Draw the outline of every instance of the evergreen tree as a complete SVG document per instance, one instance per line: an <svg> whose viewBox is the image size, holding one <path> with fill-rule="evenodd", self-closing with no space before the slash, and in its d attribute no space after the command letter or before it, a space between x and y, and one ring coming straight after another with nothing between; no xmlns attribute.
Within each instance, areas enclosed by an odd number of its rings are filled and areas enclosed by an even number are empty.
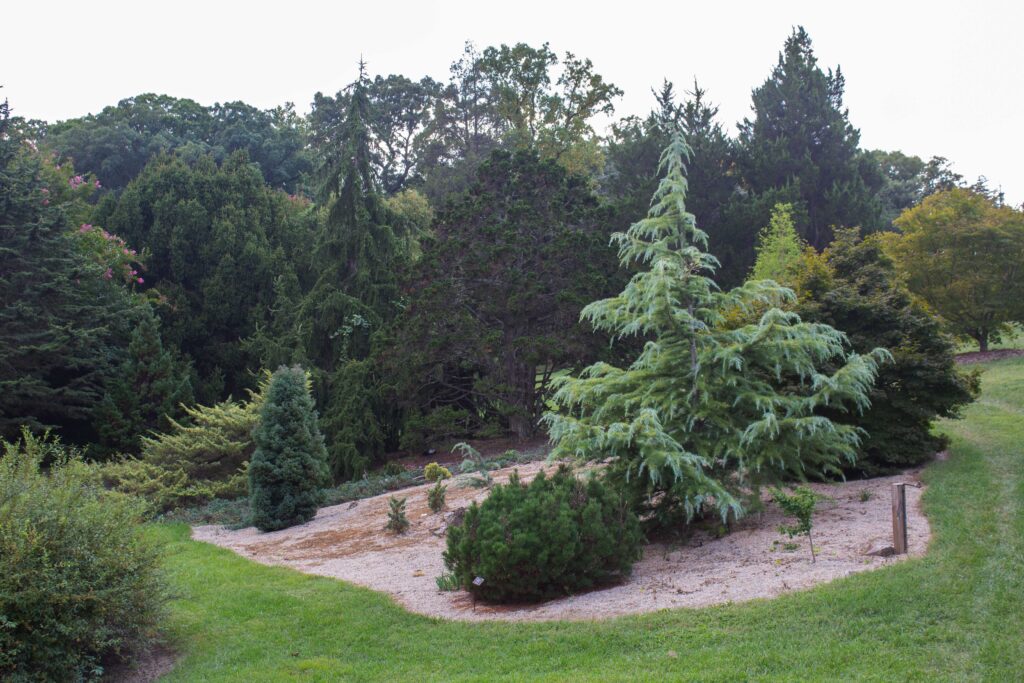
<svg viewBox="0 0 1024 683"><path fill-rule="evenodd" d="M178 361L164 348L160 337L158 320L150 308L146 305L140 312L139 322L132 333L126 357L111 383L107 386L105 394L95 413L96 427L102 443L106 448L114 451L138 453L141 438L146 432L165 429L171 424L169 420L179 415L181 405L192 403L193 397L188 365Z"/></svg>
<svg viewBox="0 0 1024 683"><path fill-rule="evenodd" d="M957 417L961 407L970 402L977 390L977 377L963 373L956 367L953 341L941 330L940 323L914 300L898 275L891 259L883 251L877 238L860 239L857 229L840 229L833 243L817 260L824 261L824 268L807 262L794 280L800 299L794 310L805 320L831 325L845 331L855 352L864 353L880 345L892 351L893 361L882 366L870 395L871 405L860 415L826 409L822 412L834 420L865 429L855 463L844 464L844 469L862 474L874 475L921 464L932 458L943 446L943 439L933 432L934 419Z"/></svg>
<svg viewBox="0 0 1024 683"><path fill-rule="evenodd" d="M770 198L761 204L762 218L755 224L763 224L771 207L779 201L799 202L806 219L799 224L801 234L812 246L821 249L831 241L831 226L836 225L859 225L873 228L879 225L880 210L873 195L884 183L877 164L858 151L859 131L851 125L843 100L845 82L841 69L822 71L813 52L810 38L803 27L797 27L787 40L770 77L753 92L753 119L745 119L740 126L740 166L745 183L755 195L767 194Z"/></svg>
<svg viewBox="0 0 1024 683"><path fill-rule="evenodd" d="M250 502L255 526L265 532L303 523L312 518L322 501L322 490L329 482L326 451L317 422L317 414L309 391L306 373L299 366L279 368L273 375L260 413L259 422L253 433L255 448L249 469Z"/></svg>
<svg viewBox="0 0 1024 683"><path fill-rule="evenodd" d="M801 257L806 246L797 234L792 217L792 204L777 204L773 210L769 224L762 230L757 248L757 257L751 275L752 280L773 280L786 286L792 286L798 274L797 270L800 266Z"/></svg>
<svg viewBox="0 0 1024 683"><path fill-rule="evenodd" d="M424 413L443 405L464 409L475 416L486 415L521 438L534 435L553 373L598 354L597 340L578 323L578 313L584 303L609 291L617 275L598 204L585 179L568 174L560 164L529 151L496 151L479 167L473 187L439 213L435 226L436 240L416 267L408 310L400 321L396 344L388 353L411 375L409 396L417 398Z"/></svg>
<svg viewBox="0 0 1024 683"><path fill-rule="evenodd" d="M57 427L66 440L81 443L94 439L90 416L115 368L130 329L127 320L133 303L124 286L104 278L104 269L82 250L62 205L49 199L51 190L41 176L42 158L9 132L9 112L5 101L0 107L0 305L0 437L15 438L23 424L34 430Z"/></svg>
<svg viewBox="0 0 1024 683"><path fill-rule="evenodd" d="M257 170L241 151L218 166L211 157L201 157L192 165L177 157L156 157L114 202L101 206L99 221L148 252L145 288L155 288L169 305L159 307L163 341L191 360L201 381L194 387L198 399L211 404L252 386L252 373L259 365L239 340L251 337L273 301L275 278L299 277L310 267L304 254L313 235L305 204L267 187Z"/></svg>
<svg viewBox="0 0 1024 683"><path fill-rule="evenodd" d="M845 352L845 335L826 325L803 322L796 315L771 307L757 322L733 328L723 327L724 313L793 298L792 292L769 281L754 281L727 292L719 291L711 279L717 261L703 250L708 240L684 205L687 184L682 167L690 149L677 129L662 157L664 174L647 217L614 237L622 265L643 267L618 296L592 303L583 310L583 317L616 339L640 335L647 341L637 359L626 369L603 363L593 364L579 376L559 379L553 401L562 411L545 416L555 448L552 455L597 460L611 458L610 475L629 490L636 505L654 505L661 515L695 515L711 504L722 514L743 512L740 491L757 491L765 481L821 475L856 457L859 430L815 414L822 407L865 409L878 364L888 354L880 349L865 355ZM821 368L830 361L839 367L829 375Z"/></svg>

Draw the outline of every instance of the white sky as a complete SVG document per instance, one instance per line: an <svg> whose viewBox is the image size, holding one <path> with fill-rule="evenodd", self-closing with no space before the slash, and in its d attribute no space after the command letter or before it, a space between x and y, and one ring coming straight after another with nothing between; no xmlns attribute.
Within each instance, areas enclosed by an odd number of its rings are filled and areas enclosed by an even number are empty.
<svg viewBox="0 0 1024 683"><path fill-rule="evenodd" d="M399 73L447 80L448 68L468 38L480 46L521 41L591 58L597 71L624 90L616 115L645 114L653 105L649 90L667 76L681 88L698 78L729 129L750 111L750 90L765 80L793 24L806 26L822 67L841 65L847 81L846 102L865 148L899 149L910 154L947 156L968 180L983 173L1017 205L1024 200L1024 143L1020 134L1022 94L1018 69L1024 65L1022 1L837 2L569 2L522 0L501 3L432 1L371 3L289 1L272 3L258 1L94 2L7 0L0 21L3 44L0 84L16 115L53 121L95 112L126 97L148 91L192 98L204 104L239 99L265 109L291 100L304 113L316 91L332 93L353 80L360 54L367 60L371 74Z"/></svg>

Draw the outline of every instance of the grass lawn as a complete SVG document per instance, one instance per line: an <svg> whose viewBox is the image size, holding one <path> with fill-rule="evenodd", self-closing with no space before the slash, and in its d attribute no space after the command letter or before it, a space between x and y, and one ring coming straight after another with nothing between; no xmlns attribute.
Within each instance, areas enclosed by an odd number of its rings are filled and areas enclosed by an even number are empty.
<svg viewBox="0 0 1024 683"><path fill-rule="evenodd" d="M967 411L965 420L941 425L952 436L951 458L927 468L925 505L935 533L928 556L774 600L694 610L680 609L595 623L481 624L452 623L409 614L382 595L335 580L307 576L291 570L261 566L219 548L190 541L185 524L155 526L153 532L168 543L167 569L179 598L171 604L171 638L183 657L167 681L261 681L633 680L1024 680L1024 358L984 365L983 397Z"/></svg>

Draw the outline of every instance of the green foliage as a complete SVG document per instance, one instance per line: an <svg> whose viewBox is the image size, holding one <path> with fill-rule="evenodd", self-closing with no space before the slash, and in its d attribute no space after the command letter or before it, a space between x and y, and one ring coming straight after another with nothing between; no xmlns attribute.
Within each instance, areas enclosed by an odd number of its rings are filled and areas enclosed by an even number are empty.
<svg viewBox="0 0 1024 683"><path fill-rule="evenodd" d="M587 589L626 576L640 556L642 537L637 519L621 496L594 477L580 480L563 466L549 479L541 471L529 485L522 484L516 471L507 485L497 485L481 506L474 502L467 510L462 524L448 530L445 564L456 576L461 586L478 597L492 601L534 601Z"/></svg>
<svg viewBox="0 0 1024 683"><path fill-rule="evenodd" d="M424 469L424 475L427 481L434 482L438 482L444 479L448 479L452 476L449 470L435 462L431 462L426 465Z"/></svg>
<svg viewBox="0 0 1024 683"><path fill-rule="evenodd" d="M860 474L875 475L923 464L943 447L943 441L933 430L936 418L957 418L962 407L971 401L977 390L977 376L960 371L955 361L953 342L942 330L939 322L914 300L875 236L862 240L856 229L837 229L834 243L821 255L819 264L806 259L795 284L801 296L794 310L805 320L828 324L846 332L853 351L864 354L877 347L889 348L893 360L880 368L870 396L872 405L859 414L826 409L822 412L835 421L858 427L866 431L859 445L856 462L843 465L846 470Z"/></svg>
<svg viewBox="0 0 1024 683"><path fill-rule="evenodd" d="M45 435L38 439L25 429L20 442L0 442L0 604L0 679L16 681L44 680L69 681L98 678L108 662L146 649L154 638L167 593L160 573L158 548L142 539L137 525L141 510L132 498L105 493L72 448L62 453L43 471L42 462L65 449Z"/></svg>
<svg viewBox="0 0 1024 683"><path fill-rule="evenodd" d="M181 422L172 421L169 431L142 438L142 459L154 465L169 469L181 468L192 479L222 480L234 475L250 458L254 449L252 433L259 421L259 414L265 399L269 380L265 377L258 392L250 392L250 399L245 402L226 401L210 406L186 407L186 419Z"/></svg>
<svg viewBox="0 0 1024 683"><path fill-rule="evenodd" d="M124 351L130 331L132 297L122 284L104 277L106 268L94 260L72 229L76 227L70 217L78 205L58 186L50 188L44 168L50 162L10 134L6 102L0 109L0 303L0 427L0 437L15 438L23 424L37 431L53 426L67 440L83 444L95 439L91 416Z"/></svg>
<svg viewBox="0 0 1024 683"><path fill-rule="evenodd" d="M321 423L329 444L328 452L331 474L336 482L360 477L373 466L381 462L392 440L389 426L398 420L379 373L372 360L346 360L328 379L323 388L327 396L326 406Z"/></svg>
<svg viewBox="0 0 1024 683"><path fill-rule="evenodd" d="M145 287L157 287L166 304L158 307L164 340L191 359L201 380L194 388L199 400L212 403L251 386L251 373L259 363L253 349L239 341L253 337L274 302L276 280L296 276L301 279L309 268L309 242L314 234L309 212L304 203L266 186L259 172L241 152L218 165L208 157L199 157L192 165L177 157L156 156L115 200L101 204L98 215L105 226L148 251Z"/></svg>
<svg viewBox="0 0 1024 683"><path fill-rule="evenodd" d="M890 237L890 249L910 289L947 322L955 333L975 339L982 351L987 350L989 342L1007 322L1024 320L1024 273L1020 267L1024 257L1024 211L1006 206L979 192L958 188L930 195L920 205L905 211L894 223L903 234Z"/></svg>
<svg viewBox="0 0 1024 683"><path fill-rule="evenodd" d="M388 520L385 526L386 529L396 534L401 534L408 530L410 525L405 512L406 498L400 498L390 497L389 500Z"/></svg>
<svg viewBox="0 0 1024 683"><path fill-rule="evenodd" d="M745 119L740 125L738 164L745 182L755 194L772 197L765 210L780 201L797 202L807 218L798 225L802 236L814 247L822 250L831 240L831 226L836 225L860 225L871 228L878 226L880 210L874 194L883 182L880 171L858 151L859 131L851 125L843 100L845 79L840 69L824 71L819 67L808 34L799 25L788 38L770 77L753 92L753 120Z"/></svg>
<svg viewBox="0 0 1024 683"><path fill-rule="evenodd" d="M756 280L772 280L790 287L796 278L805 244L796 232L792 216L792 204L775 204L769 224L760 233L756 260L749 279Z"/></svg>
<svg viewBox="0 0 1024 683"><path fill-rule="evenodd" d="M444 441L452 438L469 437L476 431L479 425L468 410L449 405L444 405L424 413L415 410L404 418L403 431L399 444L403 450L423 450L433 441Z"/></svg>
<svg viewBox="0 0 1024 683"><path fill-rule="evenodd" d="M281 367L272 375L259 416L259 422L253 433L255 448L249 467L249 491L254 525L262 531L275 530L306 522L313 517L322 500L322 489L329 481L326 450L317 423L317 414L308 389L306 372L297 367Z"/></svg>
<svg viewBox="0 0 1024 683"><path fill-rule="evenodd" d="M174 151L187 158L210 154L220 161L241 148L258 165L267 183L293 192L302 174L310 170L301 120L290 105L269 110L260 110L239 101L204 107L191 100L149 93L122 100L115 106L105 107L100 113L47 125L43 142L65 159L73 159L81 168L98 174L108 189L123 190L153 156Z"/></svg>
<svg viewBox="0 0 1024 683"><path fill-rule="evenodd" d="M390 461L385 464L382 471L387 476L394 476L400 474L404 469L401 464L395 461Z"/></svg>
<svg viewBox="0 0 1024 683"><path fill-rule="evenodd" d="M434 577L439 591L446 592L451 592L459 590L460 586L458 578L456 575L450 572L443 572L440 576Z"/></svg>
<svg viewBox="0 0 1024 683"><path fill-rule="evenodd" d="M815 507L821 496L806 486L796 486L790 495L777 488L772 489L771 494L774 501L785 514L796 519L796 523L792 525L779 525L779 531L791 538L801 535L807 535L813 563L816 560L812 537L813 517Z"/></svg>
<svg viewBox="0 0 1024 683"><path fill-rule="evenodd" d="M530 151L496 152L478 170L474 186L438 213L434 239L412 273L410 305L399 320L395 343L386 352L386 366L395 373L409 409L425 415L444 405L466 412L485 424L495 418L515 434L525 436L534 434L553 372L600 352L600 344L577 323L578 310L585 302L607 291L616 272L597 202L585 179L567 174L561 166Z"/></svg>
<svg viewBox="0 0 1024 683"><path fill-rule="evenodd" d="M428 489L428 505L430 510L435 514L444 508L446 496L447 486L443 484L438 480L432 488Z"/></svg>
<svg viewBox="0 0 1024 683"><path fill-rule="evenodd" d="M856 427L837 423L818 414L823 407L866 409L879 363L889 356L883 349L862 355L845 351L846 336L827 325L804 322L794 314L770 307L757 322L724 328L725 313L793 299L793 293L769 281L753 281L731 291L719 291L709 276L717 262L704 251L706 236L683 206L687 185L682 168L689 149L678 129L663 156L664 175L647 218L614 236L622 264L640 268L620 295L587 305L581 316L616 340L638 336L647 340L637 359L624 369L605 362L592 365L579 376L558 378L553 400L561 412L545 416L554 445L553 456L610 461L611 476L628 491L632 502L642 507L654 505L662 515L676 508L689 519L709 505L723 515L743 512L740 496L766 483L839 471L840 463L854 460L860 435Z"/></svg>
<svg viewBox="0 0 1024 683"><path fill-rule="evenodd" d="M193 397L188 365L177 360L163 346L159 332L159 322L151 310L145 307L132 334L125 359L112 382L107 386L105 394L95 412L96 427L103 445L113 451L138 453L143 435L147 432L164 429L170 425L169 421L180 414L182 405L192 404Z"/></svg>
<svg viewBox="0 0 1024 683"><path fill-rule="evenodd" d="M223 480L193 479L182 469L172 469L134 458L126 458L95 465L95 471L104 487L136 497L146 502L151 513L160 514L186 507L200 506L215 500L231 500L245 497L248 492L247 462L238 472Z"/></svg>

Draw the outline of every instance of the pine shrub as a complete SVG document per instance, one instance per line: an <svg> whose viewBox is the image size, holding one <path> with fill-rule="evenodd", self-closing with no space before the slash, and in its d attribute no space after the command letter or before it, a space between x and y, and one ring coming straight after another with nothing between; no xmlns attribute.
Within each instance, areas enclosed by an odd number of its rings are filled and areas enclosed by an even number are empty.
<svg viewBox="0 0 1024 683"><path fill-rule="evenodd" d="M428 490L428 505L430 510L434 513L439 512L445 505L447 486L441 483L441 481L437 481L435 485Z"/></svg>
<svg viewBox="0 0 1024 683"><path fill-rule="evenodd" d="M297 367L281 367L273 374L253 437L255 448L249 468L250 503L255 527L265 531L281 529L311 520L322 500L322 490L329 482L326 448L317 423L317 415L305 372Z"/></svg>
<svg viewBox="0 0 1024 683"><path fill-rule="evenodd" d="M424 467L424 477L431 482L437 482L441 480L451 478L451 472L447 468L442 466L435 462L431 462Z"/></svg>
<svg viewBox="0 0 1024 683"><path fill-rule="evenodd" d="M406 499L391 497L389 500L388 520L385 526L386 529L397 534L403 533L408 529L410 525L405 512Z"/></svg>
<svg viewBox="0 0 1024 683"><path fill-rule="evenodd" d="M26 432L19 443L0 443L0 597L0 681L70 681L98 679L106 664L145 647L153 639L167 593L159 574L159 551L139 535L140 508L133 498L105 491L75 452L65 452L43 469L43 459L52 458L55 442L37 438Z"/></svg>
<svg viewBox="0 0 1024 683"><path fill-rule="evenodd" d="M621 496L596 478L579 479L563 466L550 479L542 472L528 485L524 485L515 472L508 484L495 486L490 495L482 504L473 503L467 510L462 525L449 528L444 562L462 587L484 600L500 602L515 601L534 601L588 589L627 575L641 554L642 536L637 518Z"/></svg>

